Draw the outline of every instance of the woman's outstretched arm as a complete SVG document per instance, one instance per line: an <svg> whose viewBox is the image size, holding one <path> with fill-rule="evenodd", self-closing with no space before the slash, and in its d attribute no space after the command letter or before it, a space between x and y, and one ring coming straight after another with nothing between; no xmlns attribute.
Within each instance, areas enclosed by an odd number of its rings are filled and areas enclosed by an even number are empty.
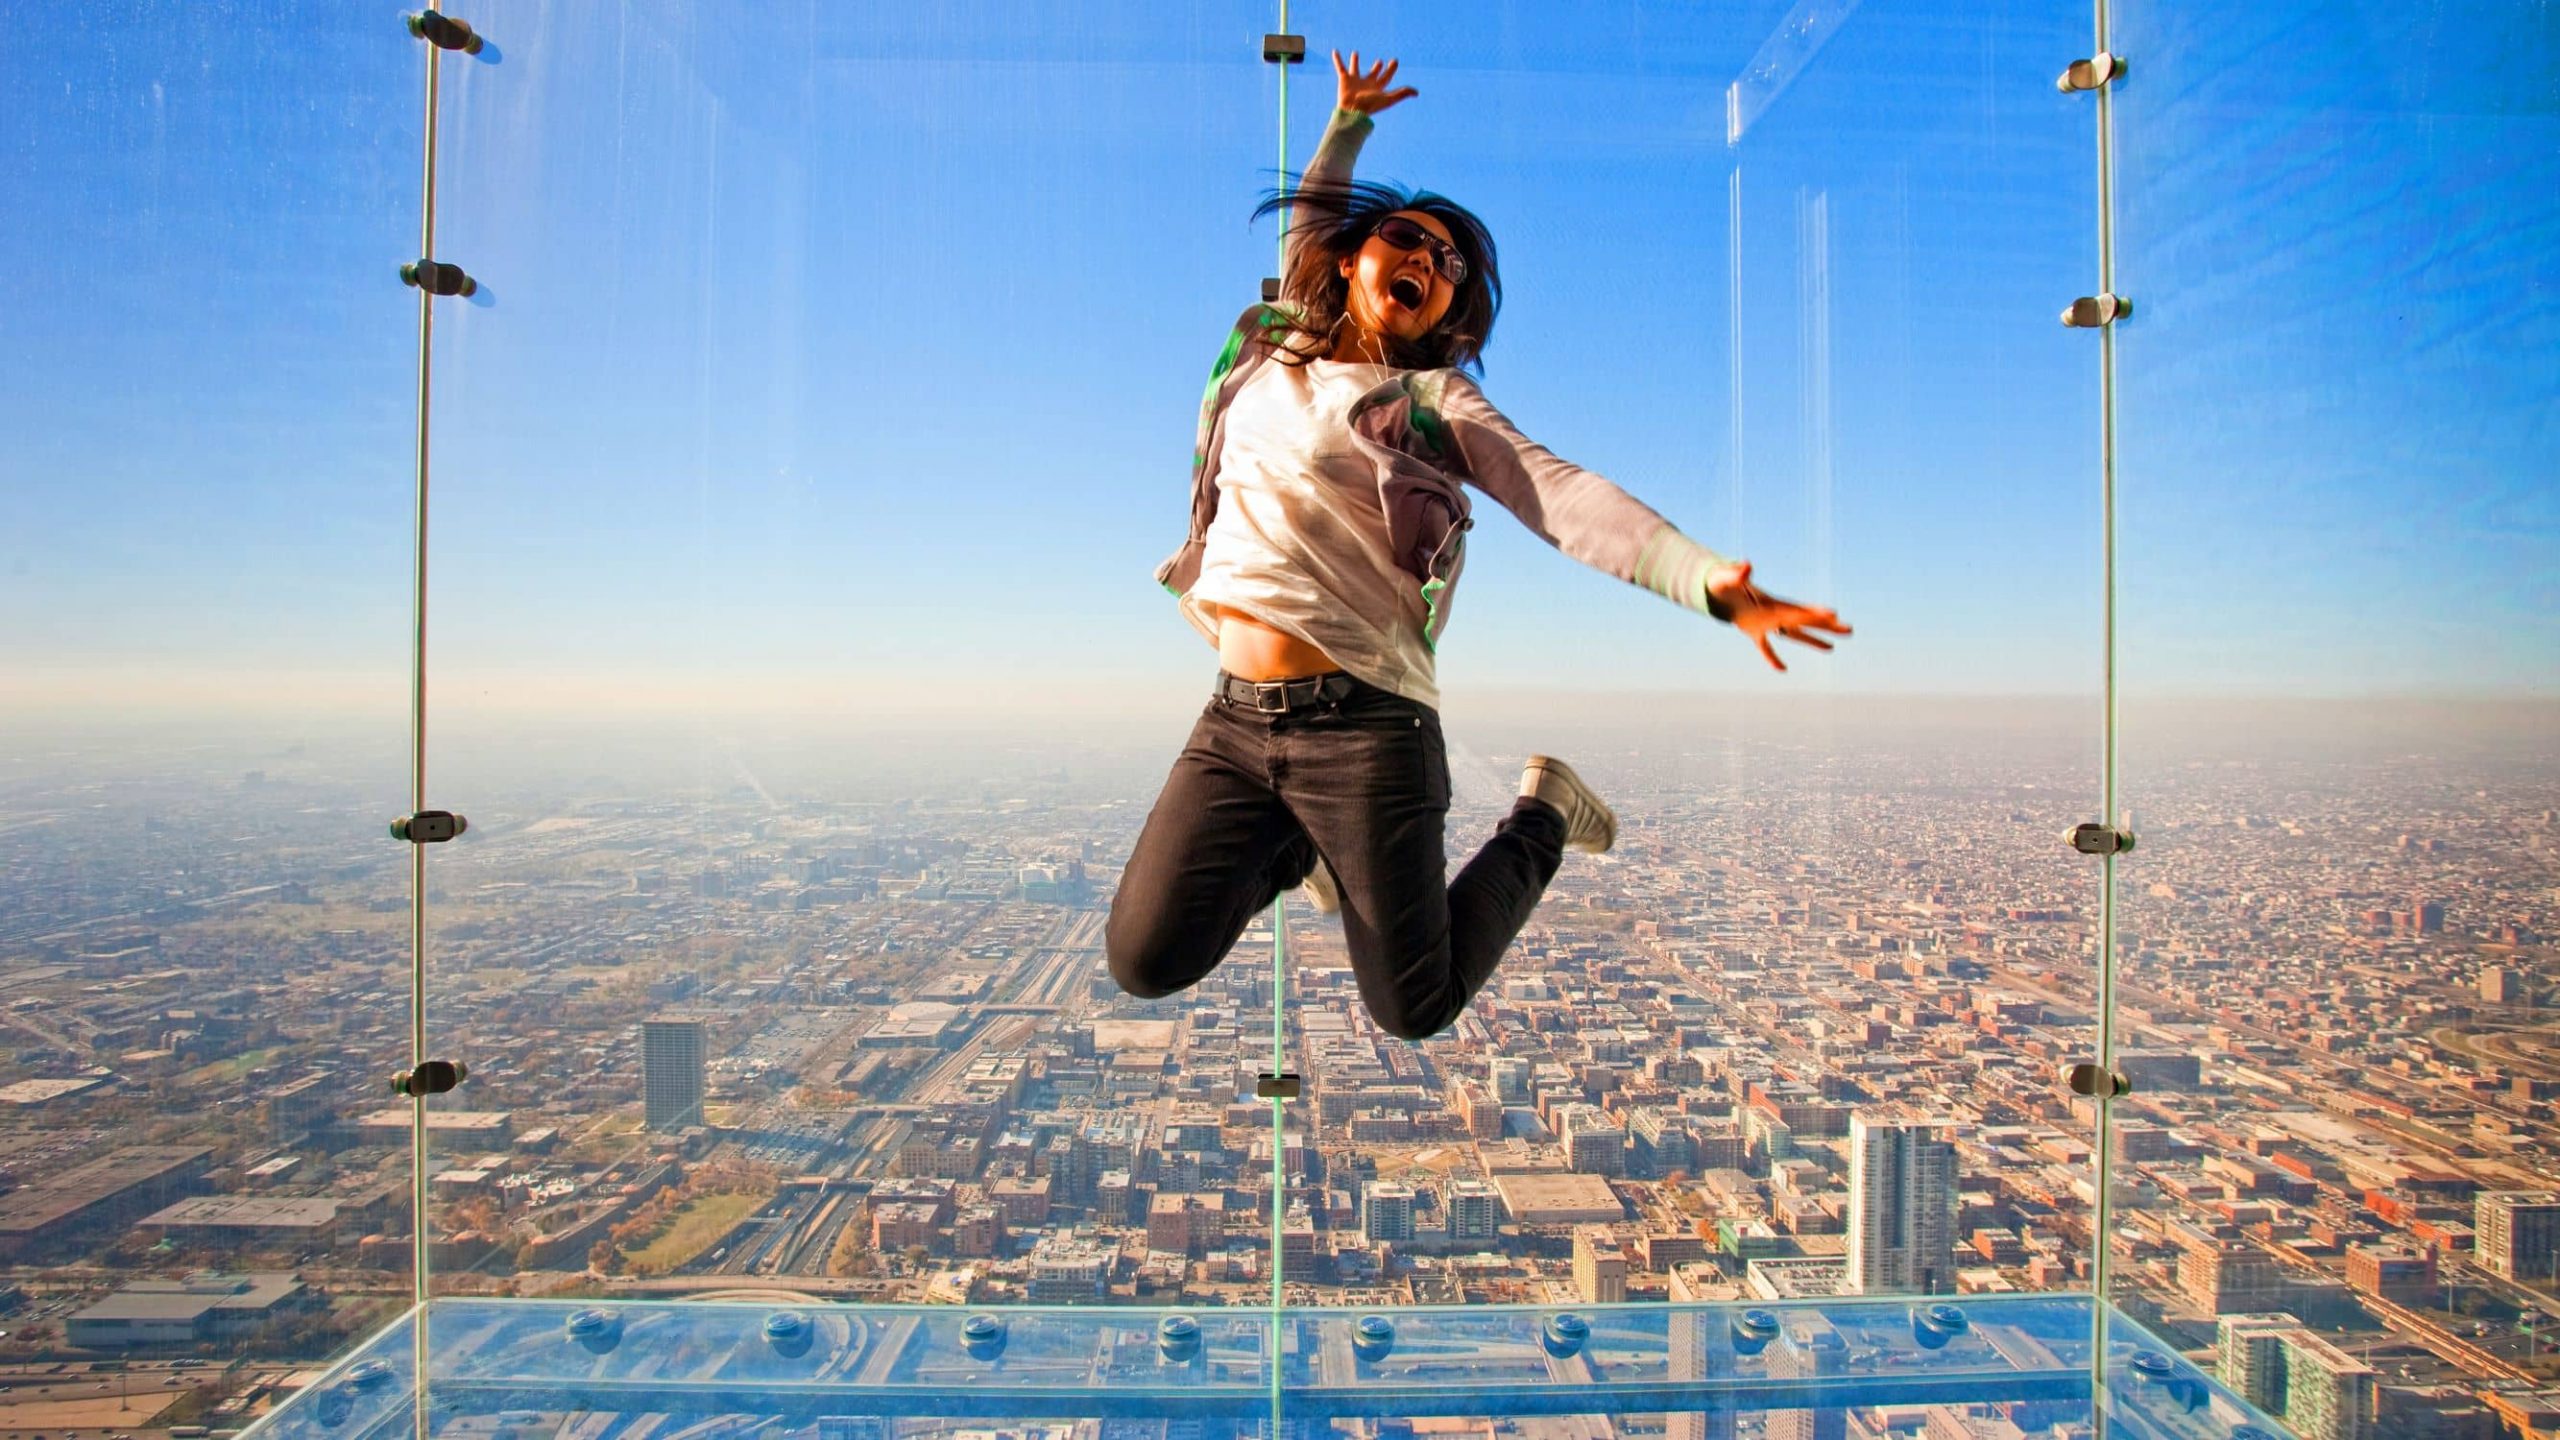
<svg viewBox="0 0 2560 1440"><path fill-rule="evenodd" d="M1778 599L1752 585L1750 563L1731 561L1686 536L1656 512L1602 476L1567 462L1520 432L1463 372L1444 370L1438 408L1471 481L1519 517L1525 526L1572 558L1733 625L1752 639L1773 668L1785 669L1769 638L1775 634L1824 651L1833 647L1815 633L1850 634L1833 611Z"/></svg>
<svg viewBox="0 0 2560 1440"><path fill-rule="evenodd" d="M1352 179L1358 152L1375 125L1370 117L1419 93L1411 86L1396 88L1392 84L1399 61L1387 60L1362 69L1356 50L1347 65L1338 50L1331 55L1337 77L1337 105L1298 183L1301 187L1345 184ZM1283 214L1287 237L1287 259L1293 270L1297 260L1299 228L1294 206Z"/></svg>

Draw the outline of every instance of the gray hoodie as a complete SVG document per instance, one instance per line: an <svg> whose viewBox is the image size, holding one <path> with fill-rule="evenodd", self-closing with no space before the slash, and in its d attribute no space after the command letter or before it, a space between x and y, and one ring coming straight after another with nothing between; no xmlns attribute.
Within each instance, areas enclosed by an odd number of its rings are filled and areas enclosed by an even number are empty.
<svg viewBox="0 0 2560 1440"><path fill-rule="evenodd" d="M1349 416L1354 442L1372 466L1395 560L1420 588L1425 610L1425 640L1437 644L1464 561L1465 533L1472 526L1471 505L1461 482L1472 484L1511 511L1528 529L1576 560L1707 614L1721 609L1705 596L1706 577L1728 561L1685 536L1656 512L1598 474L1575 466L1523 435L1461 370L1402 370L1355 401ZM1203 400L1194 457L1190 529L1184 544L1157 568L1156 580L1176 597L1187 595L1200 576L1203 547L1218 505L1218 476L1227 410L1235 395L1261 366L1274 361L1279 308L1259 303L1243 312L1213 368ZM1373 122L1360 112L1337 109L1303 178L1316 183L1345 181Z"/></svg>

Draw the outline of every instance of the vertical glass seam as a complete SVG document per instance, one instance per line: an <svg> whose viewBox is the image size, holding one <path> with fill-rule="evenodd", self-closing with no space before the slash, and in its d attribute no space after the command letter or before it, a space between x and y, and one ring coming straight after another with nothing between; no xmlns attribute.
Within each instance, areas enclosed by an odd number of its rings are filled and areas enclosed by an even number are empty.
<svg viewBox="0 0 2560 1440"><path fill-rule="evenodd" d="M1744 414L1743 385L1744 345L1742 329L1743 299L1743 272L1742 168L1738 156L1728 178L1729 334L1729 469L1724 532L1728 538L1717 543L1736 544L1741 531L1744 460Z"/></svg>
<svg viewBox="0 0 2560 1440"><path fill-rule="evenodd" d="M412 690L410 709L410 814L427 809L425 763L428 543L433 287L421 282L419 292L414 514ZM427 1306L430 1292L427 1101L423 1093L411 1094L412 1223L414 1427L418 1440L427 1440L430 1431L428 1387L430 1353ZM412 1011L411 1071L426 1062L425 910L427 902L425 846L410 840L410 971ZM421 263L434 258L441 48L432 43L421 43L426 57L422 162ZM435 14L438 0L426 0L425 11Z"/></svg>
<svg viewBox="0 0 2560 1440"><path fill-rule="evenodd" d="M2115 325L2099 326L2102 591L2102 824L2118 825L2117 530L2115 378ZM2101 1080L2093 1114L2092 1307L2091 1410L2093 1429L2103 1438L2109 1422L2107 1401L2108 1325L2113 1286L2112 1243L2113 1128L2111 1083ZM2097 1015L2097 1065L2105 1078L2115 1070L2118 854L2101 856ZM2095 89L2097 252L2099 294L2114 295L2112 85L2103 82ZM2093 0L2094 54L2113 55L2110 0Z"/></svg>
<svg viewBox="0 0 2560 1440"><path fill-rule="evenodd" d="M1275 1094L1271 1100L1272 1192L1269 1239L1271 1286L1268 1355L1272 1437L1280 1440L1284 1418L1283 1377L1285 1224L1285 1098ZM1273 1031L1272 1073L1276 1077L1286 1072L1284 1001L1287 915L1285 898L1275 897L1272 908L1273 942L1272 981ZM1278 183L1287 184L1288 146L1288 61L1278 61L1277 117ZM1280 210L1277 231L1278 276L1286 283L1289 209ZM1288 34L1288 0L1278 0L1278 33Z"/></svg>

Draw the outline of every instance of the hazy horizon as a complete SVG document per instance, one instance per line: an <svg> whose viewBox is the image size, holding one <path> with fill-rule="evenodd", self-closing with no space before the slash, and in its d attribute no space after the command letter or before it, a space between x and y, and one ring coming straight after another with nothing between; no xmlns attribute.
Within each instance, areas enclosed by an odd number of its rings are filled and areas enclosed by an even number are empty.
<svg viewBox="0 0 2560 1440"><path fill-rule="evenodd" d="M767 10L636 52L575 26L501 39L504 60L448 66L437 236L487 289L437 311L430 657L439 712L731 708L966 710L1021 691L1145 715L1199 693L1210 657L1149 576L1181 536L1200 377L1272 259L1273 228L1245 219L1278 159L1276 74L1238 33L1139 6L1123 12L895 20ZM1458 196L1498 235L1506 303L1486 358L1486 391L1532 438L1618 482L1783 595L1835 604L1858 634L1778 676L1721 628L1566 560L1485 499L1440 659L1446 688L1691 689L1727 695L2095 692L2103 672L2098 339L2054 320L2096 274L2091 107L2053 91L2054 67L2086 48L2085 14L2015 7L1971 25L1877 4L1803 48L1780 45L1791 0L1672 14L1633 5L1506 11L1499 27L1457 4L1302 12L1312 58L1288 90L1290 163L1303 163L1333 102L1326 49L1397 56L1421 95L1381 116L1361 171ZM22 219L0 248L25 297L0 334L25 383L2 395L0 712L278 708L400 713L408 702L417 299L392 274L417 242L417 58L361 13L316 9L279 45L200 69L215 17L180 13L155 31L67 23L1 67L42 102L0 173ZM2125 693L2560 694L2560 550L2546 437L2560 401L2560 211L2560 167L2525 42L2376 107L2364 33L2314 31L2278 45L2290 108L2235 113L2154 78L2124 89L2118 266L2141 306L2118 339L2118 665ZM201 305L168 303L168 276L221 274ZM1753 74L1747 134L1727 134L1727 87ZM2211 165L2159 159L2203 123Z"/></svg>

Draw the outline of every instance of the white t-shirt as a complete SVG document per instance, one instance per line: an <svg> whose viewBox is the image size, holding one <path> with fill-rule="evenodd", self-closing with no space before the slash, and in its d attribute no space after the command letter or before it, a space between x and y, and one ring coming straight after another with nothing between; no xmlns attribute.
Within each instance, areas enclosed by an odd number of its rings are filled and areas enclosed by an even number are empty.
<svg viewBox="0 0 2560 1440"><path fill-rule="evenodd" d="M1435 708L1439 700L1433 652L1424 635L1426 613L1418 582L1394 563L1374 466L1354 445L1347 418L1353 402L1397 372L1385 365L1317 360L1301 365L1265 363L1234 396L1227 414L1218 474L1219 504L1205 537L1198 580L1184 598L1184 614L1215 644L1219 609L1238 611L1319 648L1361 680Z"/></svg>

